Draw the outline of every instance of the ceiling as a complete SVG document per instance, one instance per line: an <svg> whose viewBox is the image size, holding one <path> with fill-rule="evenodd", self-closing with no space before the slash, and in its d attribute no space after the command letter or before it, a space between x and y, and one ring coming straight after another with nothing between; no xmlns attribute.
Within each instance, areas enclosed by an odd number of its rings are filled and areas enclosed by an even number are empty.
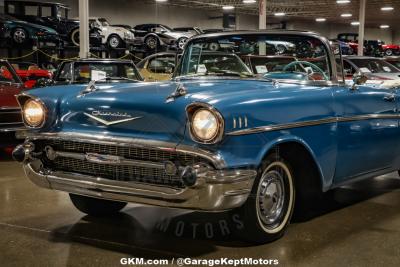
<svg viewBox="0 0 400 267"><path fill-rule="evenodd" d="M314 20L318 17L326 18L327 22L344 23L346 24L358 20L360 0L352 0L347 4L337 4L335 0L267 0L267 14L272 22L281 21L288 21L297 19L306 20ZM400 28L400 19L399 15L400 9L400 0L367 0L366 15L366 22L367 26L378 27L383 24L387 24L394 28ZM213 11L220 9L225 5L231 5L236 7L235 12L245 14L249 14L258 15L258 3L250 4L244 4L242 0L169 0L165 3L159 3L159 5L166 5L179 6L191 8L196 8ZM381 11L380 8L385 6L390 6L394 8L394 11ZM284 12L285 17L275 17L273 13ZM344 13L351 13L353 17L347 18L340 17ZM154 4L155 0L143 0L141 1Z"/></svg>

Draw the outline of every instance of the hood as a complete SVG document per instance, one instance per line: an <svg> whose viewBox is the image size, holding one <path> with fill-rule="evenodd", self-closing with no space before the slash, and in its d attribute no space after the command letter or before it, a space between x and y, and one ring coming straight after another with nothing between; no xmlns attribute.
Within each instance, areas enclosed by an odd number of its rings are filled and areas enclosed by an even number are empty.
<svg viewBox="0 0 400 267"><path fill-rule="evenodd" d="M11 23L18 25L32 28L39 31L45 31L52 34L59 34L54 29L44 26L36 24L30 23L23 21L15 21Z"/></svg>
<svg viewBox="0 0 400 267"><path fill-rule="evenodd" d="M174 142L178 143L188 136L186 131L187 125L186 107L191 103L200 102L214 106L226 120L231 120L232 116L236 114L246 115L250 110L249 105L258 105L258 100L266 94L276 98L283 90L278 90L272 83L266 81L225 79L205 80L200 79L177 82L147 83L101 84L97 86L97 90L79 97L80 93L87 85L54 86L30 91L29 94L40 98L46 105L49 112L48 121L41 131L48 132L77 132L89 134L96 134ZM167 103L166 98L175 91L178 86L184 86L187 91L186 95L177 98L173 101ZM281 85L281 87L291 87L295 89L299 85ZM187 140L191 141L189 136ZM224 129L228 131L232 129Z"/></svg>
<svg viewBox="0 0 400 267"><path fill-rule="evenodd" d="M171 37L175 39L178 39L184 37L189 38L193 36L194 36L194 34L189 32L169 31L171 32L167 32L163 33L163 34Z"/></svg>

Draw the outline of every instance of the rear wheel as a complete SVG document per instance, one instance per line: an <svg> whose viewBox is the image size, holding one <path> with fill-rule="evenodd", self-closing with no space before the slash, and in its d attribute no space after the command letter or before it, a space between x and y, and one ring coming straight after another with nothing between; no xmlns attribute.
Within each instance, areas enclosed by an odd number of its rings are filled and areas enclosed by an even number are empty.
<svg viewBox="0 0 400 267"><path fill-rule="evenodd" d="M295 190L293 178L293 172L288 162L275 153L271 153L266 158L259 171L258 177L256 179L249 197L245 204L241 207L233 211L238 213L244 226L242 229L238 230L238 235L246 240L258 243L270 242L279 238L283 235L289 223L294 210L295 194Z"/></svg>
<svg viewBox="0 0 400 267"><path fill-rule="evenodd" d="M182 37L178 39L177 42L177 47L181 50L183 50L186 43L188 39L189 38L183 37Z"/></svg>
<svg viewBox="0 0 400 267"><path fill-rule="evenodd" d="M156 50L159 46L159 41L157 37L153 36L148 36L145 40L144 42L147 48L151 50Z"/></svg>
<svg viewBox="0 0 400 267"><path fill-rule="evenodd" d="M25 44L27 42L28 38L28 34L26 30L22 28L17 28L13 31L12 36L14 43L19 44Z"/></svg>
<svg viewBox="0 0 400 267"><path fill-rule="evenodd" d="M79 28L76 29L71 32L71 34L70 39L71 43L75 45L75 46L79 46L80 42L80 35Z"/></svg>
<svg viewBox="0 0 400 267"><path fill-rule="evenodd" d="M392 56L393 54L393 50L391 49L386 49L385 51L385 55L388 56Z"/></svg>
<svg viewBox="0 0 400 267"><path fill-rule="evenodd" d="M89 215L96 216L103 216L117 213L125 207L128 203L101 199L93 198L85 196L70 194L70 198L74 206L80 211Z"/></svg>

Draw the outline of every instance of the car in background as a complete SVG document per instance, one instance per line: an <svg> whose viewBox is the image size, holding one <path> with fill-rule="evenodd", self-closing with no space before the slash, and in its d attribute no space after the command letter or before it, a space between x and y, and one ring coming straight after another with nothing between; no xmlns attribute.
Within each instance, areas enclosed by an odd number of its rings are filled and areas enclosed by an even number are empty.
<svg viewBox="0 0 400 267"><path fill-rule="evenodd" d="M384 47L382 46L382 42L379 40L364 40L364 44L363 47L364 51L364 55L373 56L381 56L385 54L386 52L388 53L391 51L385 51ZM338 41L342 41L348 43L351 47L353 51L354 54L357 54L359 44L358 43L358 33L341 33L337 36ZM392 45L387 45L386 48L392 47Z"/></svg>
<svg viewBox="0 0 400 267"><path fill-rule="evenodd" d="M2 31L6 30L6 33L2 33L5 37L10 39L9 44L24 45L30 44L31 45L37 42L43 42L47 43L58 44L60 40L58 33L54 29L40 25L26 22L13 17L9 15L0 14L0 24L3 25L3 29L0 29Z"/></svg>
<svg viewBox="0 0 400 267"><path fill-rule="evenodd" d="M202 34L204 33L202 29L198 27L177 27L173 28L174 31L183 32L189 32L193 34L194 35Z"/></svg>
<svg viewBox="0 0 400 267"><path fill-rule="evenodd" d="M72 20L68 18L69 9L68 5L58 3L26 1L6 0L4 2L4 8L5 14L15 17L20 20L44 26L51 28L58 33L63 40L67 43L76 44L76 38L79 38L79 20Z"/></svg>
<svg viewBox="0 0 400 267"><path fill-rule="evenodd" d="M251 69L254 74L258 75L262 75L271 72L283 71L284 67L292 62L297 60L294 56L272 55L244 55L240 56L247 66Z"/></svg>
<svg viewBox="0 0 400 267"><path fill-rule="evenodd" d="M11 41L10 35L10 31L7 24L3 21L0 18L0 47L7 47L10 45Z"/></svg>
<svg viewBox="0 0 400 267"><path fill-rule="evenodd" d="M160 53L154 54L147 57L142 60L136 65L141 75L144 79L144 81L149 82L155 82L159 81L170 80L174 71L176 64L177 53L162 52Z"/></svg>
<svg viewBox="0 0 400 267"><path fill-rule="evenodd" d="M11 65L5 60L0 60L0 149L6 148L16 144L17 142L15 136L16 132L25 128L23 124L21 113L21 109L15 97L17 95L21 93L26 89L22 81L18 76Z"/></svg>
<svg viewBox="0 0 400 267"><path fill-rule="evenodd" d="M389 57L385 57L384 60L389 63L393 65L397 68L400 69L400 57L398 56L391 56Z"/></svg>
<svg viewBox="0 0 400 267"><path fill-rule="evenodd" d="M354 74L359 73L363 74L370 80L391 80L400 79L400 69L382 59L382 58L371 57L349 56L345 56L343 59L343 65L345 76L347 80L351 80Z"/></svg>
<svg viewBox="0 0 400 267"><path fill-rule="evenodd" d="M86 84L94 80L102 80L105 82L123 82L142 81L143 79L133 62L129 60L109 59L80 59L73 61L65 61L60 64L53 79L42 79L38 82L40 87L56 85L75 84Z"/></svg>
<svg viewBox="0 0 400 267"><path fill-rule="evenodd" d="M391 44L385 44L385 42L381 41L379 41L379 43L381 46L385 56L390 56L399 55L400 53L400 47L399 45Z"/></svg>
<svg viewBox="0 0 400 267"><path fill-rule="evenodd" d="M25 87L25 88L30 89L36 87L38 79L51 79L53 75L50 71L42 69L40 69L38 65L33 63L27 62L10 62L15 71L15 72L23 82ZM11 77L11 73L8 73L9 77Z"/></svg>
<svg viewBox="0 0 400 267"><path fill-rule="evenodd" d="M187 40L195 34L183 31L176 31L165 25L161 24L141 24L134 27L135 35L147 49L152 50L156 50L161 48L161 46L165 46L174 47L178 49L182 50Z"/></svg>
<svg viewBox="0 0 400 267"><path fill-rule="evenodd" d="M128 48L135 44L135 38L134 33L127 29L122 27L111 26L109 22L105 18L91 17L89 20L91 28L99 29L102 37L102 44L107 45L108 47L113 49L123 47Z"/></svg>

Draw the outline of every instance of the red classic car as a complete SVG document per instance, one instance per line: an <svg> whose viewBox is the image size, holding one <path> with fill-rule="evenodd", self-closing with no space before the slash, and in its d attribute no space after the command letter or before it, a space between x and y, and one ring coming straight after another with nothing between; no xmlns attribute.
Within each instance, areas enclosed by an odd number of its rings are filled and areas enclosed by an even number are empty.
<svg viewBox="0 0 400 267"><path fill-rule="evenodd" d="M399 55L400 53L400 47L399 45L391 44L385 44L385 43L381 41L380 44L381 45L385 55L388 56Z"/></svg>
<svg viewBox="0 0 400 267"><path fill-rule="evenodd" d="M16 131L24 128L21 115L21 111L16 99L15 96L21 93L26 87L13 68L8 62L4 60L0 60L0 148L9 147L13 143L15 143L15 133Z"/></svg>
<svg viewBox="0 0 400 267"><path fill-rule="evenodd" d="M28 88L32 88L36 86L36 84L37 80L43 78L50 79L52 78L52 74L50 71L46 70L40 69L36 64L27 62L22 62L20 63L12 63L12 67L13 67L16 73L24 83L25 87ZM11 77L11 73L4 72L6 76Z"/></svg>

